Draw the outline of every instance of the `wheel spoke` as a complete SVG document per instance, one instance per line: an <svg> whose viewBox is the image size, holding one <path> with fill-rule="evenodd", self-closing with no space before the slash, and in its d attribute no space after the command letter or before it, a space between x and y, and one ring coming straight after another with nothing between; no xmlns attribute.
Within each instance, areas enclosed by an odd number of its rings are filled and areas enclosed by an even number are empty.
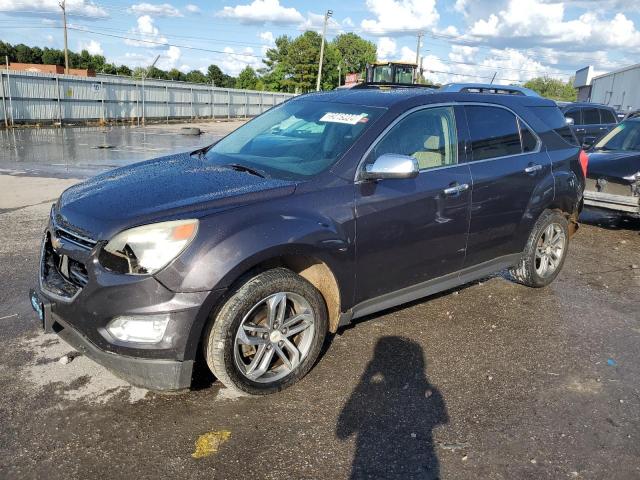
<svg viewBox="0 0 640 480"><path fill-rule="evenodd" d="M242 326L245 331L249 332L258 333L268 333L269 331L268 327L262 325L258 325L251 323L246 323Z"/></svg>
<svg viewBox="0 0 640 480"><path fill-rule="evenodd" d="M285 315L286 311L287 302L287 298L285 293L277 293L270 298L267 303L268 313L268 324L270 328L274 328L275 325L281 325Z"/></svg>
<svg viewBox="0 0 640 480"><path fill-rule="evenodd" d="M247 335L247 331L246 326L244 326L238 330L237 341L242 344L249 345L262 345L267 343L267 339L263 339L261 335L256 336L252 335ZM264 330L264 332L268 332L268 330Z"/></svg>
<svg viewBox="0 0 640 480"><path fill-rule="evenodd" d="M299 333L307 329L312 323L313 319L313 315L308 312L304 312L286 320L283 325L284 328L288 328L285 334L286 337L290 337Z"/></svg>
<svg viewBox="0 0 640 480"><path fill-rule="evenodd" d="M287 339L283 339L283 348L277 345L275 346L276 352L286 366L291 370L295 369L299 365L301 356L298 349L294 343ZM288 356L285 350L291 355Z"/></svg>
<svg viewBox="0 0 640 480"><path fill-rule="evenodd" d="M267 372L274 354L274 349L267 349L267 345L260 345L255 355L250 364L246 369L245 374L248 378L254 380L260 377Z"/></svg>

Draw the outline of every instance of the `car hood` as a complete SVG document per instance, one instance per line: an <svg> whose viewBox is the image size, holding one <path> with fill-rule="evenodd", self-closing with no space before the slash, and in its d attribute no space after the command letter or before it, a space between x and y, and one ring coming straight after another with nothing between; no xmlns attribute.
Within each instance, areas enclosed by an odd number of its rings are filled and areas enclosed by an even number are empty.
<svg viewBox="0 0 640 480"><path fill-rule="evenodd" d="M192 215L196 218L215 211L291 194L295 191L295 182L277 179L263 178L229 168L214 165L207 160L194 158L188 152L133 164L104 173L69 188L60 197L55 208L55 219L57 223L97 240L106 240L125 228L172 218L183 218Z"/></svg>
<svg viewBox="0 0 640 480"><path fill-rule="evenodd" d="M589 153L589 160L587 174L588 178L615 178L619 179L623 177L631 175L640 171L640 152L605 152L593 151Z"/></svg>

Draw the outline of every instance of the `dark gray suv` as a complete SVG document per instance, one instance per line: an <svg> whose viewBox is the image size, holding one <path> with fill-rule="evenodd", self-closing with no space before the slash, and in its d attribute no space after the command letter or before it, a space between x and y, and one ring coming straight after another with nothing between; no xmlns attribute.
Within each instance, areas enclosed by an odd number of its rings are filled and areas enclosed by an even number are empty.
<svg viewBox="0 0 640 480"><path fill-rule="evenodd" d="M509 267L517 280L532 287L546 286L560 273L581 207L587 160L556 104L541 98L513 95L438 92L419 88L402 90L350 90L299 96L259 116L215 144L197 151L148 161L108 172L67 189L53 207L43 240L37 288L30 293L32 303L47 331L54 331L72 345L135 384L158 390L176 390L190 387L194 362L200 357L227 387L254 395L279 391L303 377L317 360L326 336L354 319L451 288Z"/></svg>
<svg viewBox="0 0 640 480"><path fill-rule="evenodd" d="M560 107L567 119L571 119L572 123L572 128L580 144L586 147L590 147L597 140L613 129L618 124L618 119L616 111L611 107L599 104L574 102L563 104Z"/></svg>

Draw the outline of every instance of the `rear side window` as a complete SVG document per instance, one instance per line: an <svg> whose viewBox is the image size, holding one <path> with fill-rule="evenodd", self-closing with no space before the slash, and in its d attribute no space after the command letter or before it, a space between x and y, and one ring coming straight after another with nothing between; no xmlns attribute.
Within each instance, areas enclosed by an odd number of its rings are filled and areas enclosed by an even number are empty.
<svg viewBox="0 0 640 480"><path fill-rule="evenodd" d="M607 124L617 123L616 117L612 111L605 109L601 109L600 111L601 121L602 123Z"/></svg>
<svg viewBox="0 0 640 480"><path fill-rule="evenodd" d="M583 113L584 125L589 125L600 124L600 120L599 109L593 108L584 108Z"/></svg>
<svg viewBox="0 0 640 480"><path fill-rule="evenodd" d="M473 161L475 161L518 154L522 153L518 123L516 117L509 111L501 108L480 106L467 106L465 109L470 132L473 155Z"/></svg>

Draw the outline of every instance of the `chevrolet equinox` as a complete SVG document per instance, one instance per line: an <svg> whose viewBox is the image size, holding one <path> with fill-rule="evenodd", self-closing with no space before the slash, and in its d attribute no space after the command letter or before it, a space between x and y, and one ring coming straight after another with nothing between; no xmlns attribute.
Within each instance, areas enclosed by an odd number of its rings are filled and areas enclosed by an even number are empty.
<svg viewBox="0 0 640 480"><path fill-rule="evenodd" d="M327 335L358 318L463 284L508 268L515 280L532 287L546 287L561 271L582 204L587 161L557 105L543 98L513 94L452 93L418 88L389 90L361 89L302 95L273 108L212 145L197 151L150 160L106 172L67 189L53 206L42 244L38 282L29 297L46 331L58 333L67 342L132 383L159 391L189 388L195 359L203 357L213 374L227 387L251 394L265 394L281 390L301 379L315 364Z"/></svg>

